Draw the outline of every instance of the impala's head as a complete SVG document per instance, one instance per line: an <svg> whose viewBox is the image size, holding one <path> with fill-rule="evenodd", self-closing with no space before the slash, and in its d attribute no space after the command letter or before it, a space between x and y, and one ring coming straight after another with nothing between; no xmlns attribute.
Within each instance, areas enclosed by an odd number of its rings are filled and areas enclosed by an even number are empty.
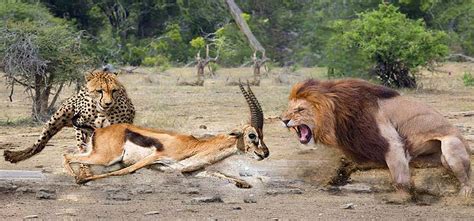
<svg viewBox="0 0 474 221"><path fill-rule="evenodd" d="M86 86L87 90L90 95L96 102L98 109L102 111L106 111L113 107L115 103L115 99L120 95L117 94L124 90L124 88L117 78L116 73L110 72L104 69L105 70L97 70L86 73L85 77L86 81Z"/></svg>
<svg viewBox="0 0 474 221"><path fill-rule="evenodd" d="M269 156L269 151L266 145L263 140L263 124L264 119L263 112L259 103L255 96L251 90L249 85L247 83L247 92L240 82L239 86L250 108L250 125L244 125L242 129L233 131L231 134L236 135L240 138L237 144L238 149L252 156L258 160L263 160Z"/></svg>

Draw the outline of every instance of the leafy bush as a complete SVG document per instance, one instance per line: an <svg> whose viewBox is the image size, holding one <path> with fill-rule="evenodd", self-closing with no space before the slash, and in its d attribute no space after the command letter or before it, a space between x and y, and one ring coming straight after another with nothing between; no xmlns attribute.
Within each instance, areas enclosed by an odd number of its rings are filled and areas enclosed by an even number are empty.
<svg viewBox="0 0 474 221"><path fill-rule="evenodd" d="M473 74L469 72L465 72L462 77L463 82L465 86L474 86L474 76Z"/></svg>
<svg viewBox="0 0 474 221"><path fill-rule="evenodd" d="M217 49L220 53L218 62L224 66L233 66L242 64L250 59L251 54L253 53L245 37L242 32L241 33L236 24L231 23L224 26L216 31L216 39Z"/></svg>
<svg viewBox="0 0 474 221"><path fill-rule="evenodd" d="M430 31L425 28L423 21L419 20L414 21L407 18L404 14L400 13L396 7L392 5L380 4L378 10L359 14L359 18L351 21L339 21L334 24L334 28L339 31L331 38L326 51L328 55L328 65L336 70L334 74L347 75L352 70L357 75L367 75L369 69L373 75L378 77L385 85L396 87L407 87L412 88L416 86L416 80L415 75L418 67L428 65L430 61L443 57L448 53L448 48L445 43L446 35L444 32L434 31Z"/></svg>
<svg viewBox="0 0 474 221"><path fill-rule="evenodd" d="M168 69L171 67L170 63L167 57L166 57L162 55L156 55L158 56L149 57L145 57L142 63L142 65L150 67L159 67L160 69L160 71L164 71Z"/></svg>
<svg viewBox="0 0 474 221"><path fill-rule="evenodd" d="M197 37L191 40L190 43L191 47L199 50L202 49L204 49L206 44L205 39L203 37L199 36L200 37Z"/></svg>
<svg viewBox="0 0 474 221"><path fill-rule="evenodd" d="M142 63L142 65L147 67L151 67L155 66L156 60L156 58L154 57L145 57Z"/></svg>
<svg viewBox="0 0 474 221"><path fill-rule="evenodd" d="M126 46L125 51L123 56L124 60L124 62L129 64L133 66L137 66L141 64L142 64L143 59L146 57L148 49L145 47L133 45L132 43L128 43Z"/></svg>
<svg viewBox="0 0 474 221"><path fill-rule="evenodd" d="M213 62L210 62L208 65L209 68L212 73L216 73L216 72L220 67L217 63Z"/></svg>

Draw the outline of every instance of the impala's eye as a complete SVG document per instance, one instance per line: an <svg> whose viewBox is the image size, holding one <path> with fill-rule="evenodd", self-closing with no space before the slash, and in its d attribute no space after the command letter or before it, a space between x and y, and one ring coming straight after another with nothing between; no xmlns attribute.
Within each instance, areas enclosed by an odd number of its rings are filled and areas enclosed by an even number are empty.
<svg viewBox="0 0 474 221"><path fill-rule="evenodd" d="M254 140L256 137L256 135L254 134L250 134L248 135L249 139Z"/></svg>

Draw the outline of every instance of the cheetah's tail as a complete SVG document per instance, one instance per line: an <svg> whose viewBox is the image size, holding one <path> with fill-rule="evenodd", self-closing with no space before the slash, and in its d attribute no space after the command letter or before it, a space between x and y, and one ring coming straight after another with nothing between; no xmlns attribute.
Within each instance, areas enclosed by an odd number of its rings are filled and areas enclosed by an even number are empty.
<svg viewBox="0 0 474 221"><path fill-rule="evenodd" d="M34 146L24 150L16 151L5 150L4 152L4 156L5 160L12 163L16 163L27 159L40 152L44 147L45 146Z"/></svg>

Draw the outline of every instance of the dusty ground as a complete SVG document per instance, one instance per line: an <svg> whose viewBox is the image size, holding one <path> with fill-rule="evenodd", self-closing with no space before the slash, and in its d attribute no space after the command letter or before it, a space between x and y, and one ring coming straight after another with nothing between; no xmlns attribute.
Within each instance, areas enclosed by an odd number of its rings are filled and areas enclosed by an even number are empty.
<svg viewBox="0 0 474 221"><path fill-rule="evenodd" d="M322 147L302 147L293 136L274 119L285 109L288 91L293 83L311 77L324 78L325 69L299 69L294 74L282 74L283 70L273 70L254 91L261 103L266 116L265 133L266 142L271 151L271 157L263 161L256 162L243 156L232 157L212 168L247 179L254 187L250 189L239 189L223 180L189 177L174 173L162 173L151 170L141 170L132 175L103 179L80 187L62 170L62 154L74 151L74 132L69 128L57 134L44 151L31 159L14 165L0 159L0 170L26 170L41 171L47 178L39 180L0 180L0 220L18 220L26 217L46 220L137 219L315 219L398 219L472 219L474 215L474 199L460 200L455 196L457 184L444 169L413 169L413 181L422 191L441 196L421 195L418 201L402 205L385 204L383 198L392 190L387 170L374 170L354 173L352 183L343 187L330 187L325 184L335 173L338 163L338 153ZM193 69L171 69L161 74L151 70L143 70L139 73L120 76L137 108L136 124L170 129L198 136L226 132L246 121L248 117L248 107L236 86L225 86L226 82L250 77L251 69L220 69L215 77L206 79L204 87L175 86L178 80L192 81ZM450 121L461 128L468 139L474 146L474 117L456 115L461 111L474 111L474 88L463 87L460 77L464 71L474 72L474 64L449 64L439 68L453 74L423 72L422 85L418 90L402 91L406 96L428 103L449 117ZM18 88L12 103L8 99L9 90L0 87L0 149L22 149L31 145L39 134L42 126L28 124L30 101ZM73 92L69 88L60 98L64 99Z"/></svg>

